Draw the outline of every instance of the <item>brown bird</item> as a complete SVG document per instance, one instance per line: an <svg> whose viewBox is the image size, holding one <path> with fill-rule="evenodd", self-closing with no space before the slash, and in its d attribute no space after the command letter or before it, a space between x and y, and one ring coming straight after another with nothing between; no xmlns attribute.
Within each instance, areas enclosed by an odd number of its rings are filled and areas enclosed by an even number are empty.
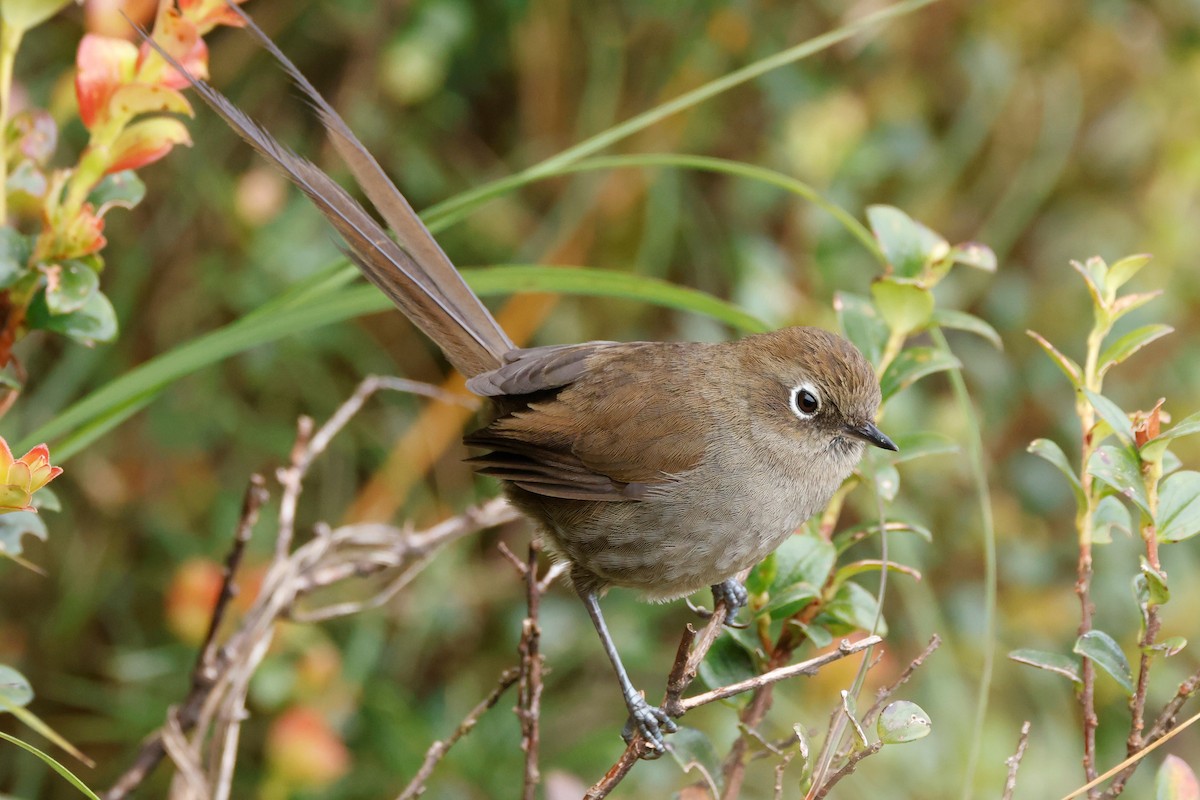
<svg viewBox="0 0 1200 800"><path fill-rule="evenodd" d="M708 586L731 621L748 598L735 576L773 551L827 501L860 460L866 443L894 451L897 446L873 424L881 393L872 367L853 345L837 335L812 327L793 327L728 343L599 342L518 349L467 285L394 184L334 110L277 47L237 6L231 6L305 93L360 186L396 236L395 240L340 186L311 162L294 154L209 85L174 64L219 115L306 194L344 239L347 255L442 351L475 393L491 400L490 421L464 441L487 452L472 459L481 473L500 478L511 502L536 522L548 551L569 563L572 584L584 602L618 678L632 724L658 752L675 723L634 689L606 627L597 598L612 586L631 588L650 600L676 599Z"/></svg>

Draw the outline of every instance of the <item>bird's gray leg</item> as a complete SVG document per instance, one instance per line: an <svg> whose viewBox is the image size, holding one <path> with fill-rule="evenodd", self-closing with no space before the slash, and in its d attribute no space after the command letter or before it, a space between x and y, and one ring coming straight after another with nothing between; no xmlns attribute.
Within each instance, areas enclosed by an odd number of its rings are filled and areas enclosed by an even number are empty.
<svg viewBox="0 0 1200 800"><path fill-rule="evenodd" d="M632 726L636 726L649 745L661 754L665 749L663 733L674 733L677 729L676 723L661 709L651 706L633 686L623 665L606 625L594 591L580 591L580 596L589 614L618 679L630 717L630 723L622 734L627 743L632 737Z"/></svg>

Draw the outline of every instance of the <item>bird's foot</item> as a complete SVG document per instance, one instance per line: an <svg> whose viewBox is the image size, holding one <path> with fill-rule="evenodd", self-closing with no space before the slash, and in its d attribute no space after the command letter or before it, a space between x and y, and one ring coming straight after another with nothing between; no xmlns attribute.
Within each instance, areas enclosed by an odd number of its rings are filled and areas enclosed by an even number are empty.
<svg viewBox="0 0 1200 800"><path fill-rule="evenodd" d="M726 610L724 624L729 627L741 629L748 627L748 623L739 623L734 620L740 609L748 604L749 598L748 593L743 584L736 579L732 578L711 586L714 599L714 606L724 603ZM689 602L689 607L702 618L710 618L713 612L694 605Z"/></svg>
<svg viewBox="0 0 1200 800"><path fill-rule="evenodd" d="M622 732L622 738L627 744L631 742L636 730L647 743L648 749L643 758L652 760L661 756L666 750L664 734L677 732L678 727L672 718L662 709L650 705L641 694L636 694L631 697L627 696L626 701L630 716Z"/></svg>

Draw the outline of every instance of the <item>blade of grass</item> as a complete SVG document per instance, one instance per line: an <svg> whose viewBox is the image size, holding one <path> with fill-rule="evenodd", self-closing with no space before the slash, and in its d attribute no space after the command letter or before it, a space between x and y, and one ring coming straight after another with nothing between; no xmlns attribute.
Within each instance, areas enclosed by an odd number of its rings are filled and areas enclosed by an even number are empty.
<svg viewBox="0 0 1200 800"><path fill-rule="evenodd" d="M570 165L602 150L675 114L693 107L719 94L770 72L820 52L879 24L913 12L936 0L904 0L831 31L752 63L652 108L517 173L482 185L429 208L426 213L428 223L445 225L457 221L483 203L533 181L557 174Z"/></svg>
<svg viewBox="0 0 1200 800"><path fill-rule="evenodd" d="M868 229L845 209L828 199L809 184L780 172L733 160L684 154L656 153L631 155L595 157L561 168L559 174L623 168L680 168L732 175L772 185L806 199L831 215L872 254L881 265L887 264L874 237Z"/></svg>
<svg viewBox="0 0 1200 800"><path fill-rule="evenodd" d="M317 295L310 293L269 313L253 313L243 319L184 344L145 363L88 395L24 438L27 444L53 440L56 461L63 461L143 407L163 388L195 371L256 346L339 321L394 308L388 299L371 286L356 285ZM533 265L511 265L462 270L470 286L483 297L522 292L553 292L578 295L620 297L705 315L747 332L767 331L768 325L731 304L702 292L657 279L613 271Z"/></svg>
<svg viewBox="0 0 1200 800"><path fill-rule="evenodd" d="M965 800L973 796L972 786L981 751L985 721L990 695L996 650L997 563L995 530L990 493L983 457L983 445L981 428L970 398L961 370L949 370L948 375L955 400L966 423L966 455L979 509L985 569L984 584L984 615L981 672L967 761L964 773L961 796ZM941 328L935 327L929 331L936 347L948 354L953 354Z"/></svg>
<svg viewBox="0 0 1200 800"><path fill-rule="evenodd" d="M36 756L62 776L83 795L91 800L102 800L67 768L59 763L45 752L6 733L0 732L0 738L18 746Z"/></svg>

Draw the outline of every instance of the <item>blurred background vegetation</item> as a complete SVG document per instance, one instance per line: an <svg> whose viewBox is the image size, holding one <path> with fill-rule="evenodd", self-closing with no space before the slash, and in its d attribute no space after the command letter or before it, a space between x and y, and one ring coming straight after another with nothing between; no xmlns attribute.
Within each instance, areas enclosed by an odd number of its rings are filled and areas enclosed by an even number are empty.
<svg viewBox="0 0 1200 800"><path fill-rule="evenodd" d="M939 287L940 302L981 315L1002 333L1004 350L952 333L981 422L998 534L1000 579L995 674L974 794L997 797L1022 719L1034 723L1017 797L1057 797L1081 784L1078 712L1067 681L1002 659L1014 647L1068 651L1078 624L1071 491L1052 468L1025 453L1029 440L1044 436L1077 446L1072 394L1059 372L1023 332L1031 327L1078 357L1090 318L1089 299L1067 260L1154 253L1135 288L1167 292L1128 322L1166 321L1178 330L1111 374L1106 392L1126 408L1149 408L1161 395L1177 420L1200 407L1200 275L1194 260L1200 241L1200 5L1116 0L984 3L945 0L669 119L621 144L616 152L702 153L769 167L809 182L861 219L868 204L894 204L954 241L980 240L998 253L996 275L961 270ZM101 764L78 772L96 789L108 785L186 687L212 567L227 552L247 476L285 460L301 413L324 419L368 372L442 381L446 366L395 312L327 326L254 349L180 380L141 412L70 459L56 485L64 511L47 517L52 536L25 550L46 576L8 565L0 582L0 662L16 665L35 685L38 713ZM672 2L253 0L246 8L342 113L418 208L528 165L681 92L878 8L877 2ZM29 388L5 421L9 438L24 436L73 401L150 358L246 314L340 257L331 233L308 205L205 109L191 125L194 145L141 172L149 191L141 207L109 216L105 287L123 326L118 342L93 349L39 335L22 343ZM551 179L485 205L438 237L458 265L530 262L597 266L655 276L731 299L770 322L837 326L830 300L837 289L863 293L878 270L867 252L824 212L764 184L688 171L627 169ZM456 544L385 610L326 626L288 628L253 686L238 796L254 796L283 767L260 756L274 719L311 708L337 735L313 746L339 764L341 740L353 776L302 796L373 798L395 795L432 740L447 733L514 660L524 589L496 549L497 538L522 548L527 532L520 526ZM841 797L960 797L985 642L982 536L963 457L942 456L903 465L899 508L934 531L934 543L897 539L892 553L925 576L890 581L885 671L901 668L936 631L946 643L903 692L933 717L933 736L870 758L834 792ZM379 516L428 523L496 490L460 463L464 448L435 449L428 472L412 448L388 459L423 407L410 397L374 400L316 468L301 522ZM593 632L574 596L560 587L544 600L543 768L551 790L594 780L616 758L624 714ZM537 296L505 307L537 344L604 338L724 338L732 333L708 319L621 300ZM337 170L315 119L249 37L224 28L210 36L212 82L292 147ZM509 797L520 780L519 731L504 699L434 774L430 797ZM689 611L680 603L646 608L618 591L607 602L609 622L636 681L654 697ZM62 108L85 17L76 9L31 32L16 67L19 90L32 104ZM1138 624L1129 589L1139 546L1121 536L1098 552L1096 598L1100 625L1132 649ZM968 432L943 377L924 381L889 406L886 431L938 429L959 440ZM781 687L771 719L785 732L794 721L821 727L851 665ZM1197 636L1196 542L1163 550L1176 601L1164 612L1164 635ZM0 748L0 790L29 799L77 796L32 757ZM1125 698L1113 682L1098 680L1101 766L1124 756ZM665 760L639 766L617 796L662 797L681 784L677 765ZM1189 649L1160 665L1149 707L1157 709L1198 662ZM1197 764L1200 739L1189 731L1167 748ZM772 773L751 769L746 797L769 795ZM1148 797L1156 755L1131 784L1127 796ZM736 735L729 710L708 708L695 716L724 721L726 741ZM1186 465L1200 462L1195 441L1176 448ZM250 563L266 561L270 540L252 542ZM67 147L84 142L82 128L67 128ZM144 796L164 793L160 775Z"/></svg>

